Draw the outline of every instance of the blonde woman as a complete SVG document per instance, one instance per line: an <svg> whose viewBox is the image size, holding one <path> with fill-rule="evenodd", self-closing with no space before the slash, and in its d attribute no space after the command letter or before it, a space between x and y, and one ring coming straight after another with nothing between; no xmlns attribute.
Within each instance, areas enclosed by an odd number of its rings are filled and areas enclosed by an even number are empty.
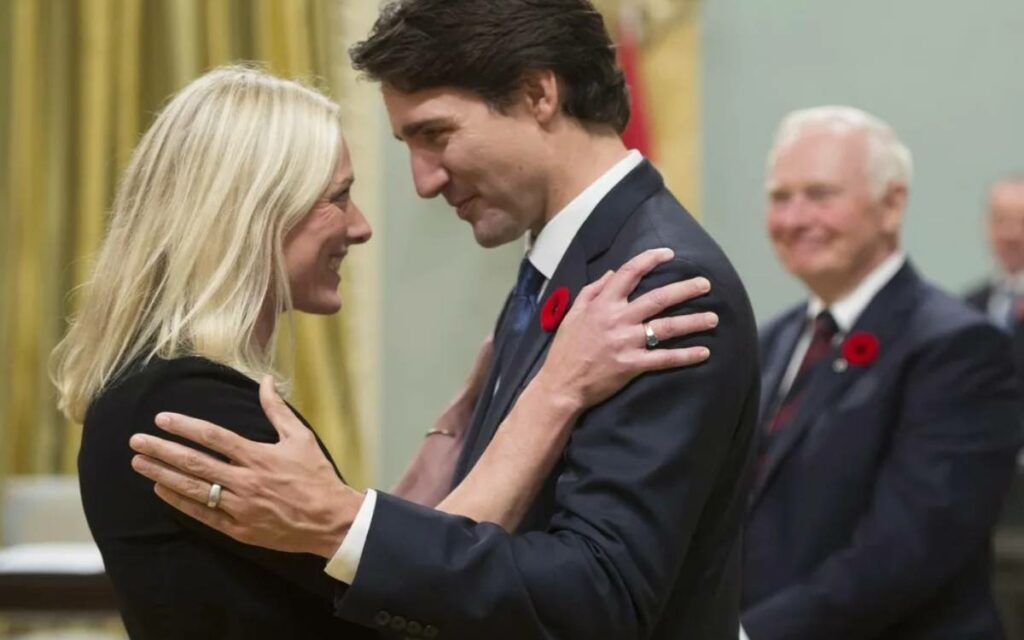
<svg viewBox="0 0 1024 640"><path fill-rule="evenodd" d="M332 314L340 309L338 268L350 248L368 241L372 231L350 194L354 176L340 127L338 106L310 88L247 67L215 69L189 85L168 103L139 144L118 189L107 234L92 278L84 289L79 313L54 355L54 377L66 415L85 423L78 468L86 514L116 591L126 626L132 638L357 638L371 633L332 617L334 582L323 572L324 560L311 555L275 552L238 543L175 511L154 495L152 483L132 471L128 438L137 431L155 432L154 417L163 410L183 413L229 426L245 438L272 443L278 435L261 408L257 380L274 372L274 343L281 311ZM568 391L581 400L573 415L645 370L698 362L707 356L697 349L671 350L674 359L622 358L643 345L621 346L624 328L642 332L637 321L594 322L616 304L620 309L639 277L670 257L670 252L649 252L582 292L560 329L539 384ZM550 394L526 392L510 418L509 437L492 446L506 448L524 492L545 476L565 441L572 420ZM495 506L483 472L459 487L459 497L445 502L445 508L477 518L473 505ZM664 307L695 295L677 284L628 304ZM684 326L675 324L666 338L684 334Z"/></svg>

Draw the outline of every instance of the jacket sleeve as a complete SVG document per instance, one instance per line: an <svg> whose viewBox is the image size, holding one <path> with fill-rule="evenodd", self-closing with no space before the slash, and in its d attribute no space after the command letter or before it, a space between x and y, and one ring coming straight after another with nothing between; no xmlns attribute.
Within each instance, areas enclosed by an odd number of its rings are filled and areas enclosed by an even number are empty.
<svg viewBox="0 0 1024 640"><path fill-rule="evenodd" d="M337 597L337 614L353 622L381 627L396 617L432 627L432 636L441 639L550 639L637 638L649 637L683 564L704 506L735 441L744 408L756 403L756 342L742 292L732 291L690 263L678 259L647 276L634 296L673 281L705 274L713 282L710 295L669 311L674 314L713 310L720 315L720 326L713 332L668 343L666 347L701 344L711 347L711 359L702 365L641 376L614 397L584 415L569 441L555 492L555 512L546 530L510 535L496 526L438 513L381 493L357 576L349 591Z"/></svg>
<svg viewBox="0 0 1024 640"><path fill-rule="evenodd" d="M1020 410L1005 337L993 327L976 325L932 341L908 364L903 401L897 410L893 441L880 469L871 503L852 533L848 547L834 554L805 580L770 597L743 613L742 623L751 640L799 640L873 637L927 598L971 559L984 551L1013 473L1015 456L1021 442Z"/></svg>
<svg viewBox="0 0 1024 640"><path fill-rule="evenodd" d="M219 454L156 428L152 420L160 411L170 411L210 421L252 440L260 442L278 442L277 432L264 413L258 399L258 385L238 373L211 363L178 369L169 374L145 397L139 414L150 417L137 431L173 440L222 459ZM323 572L325 561L311 554L292 554L274 551L240 543L183 514L167 505L163 505L177 522L192 535L231 554L242 557L267 569L292 582L296 587L330 604L338 585Z"/></svg>

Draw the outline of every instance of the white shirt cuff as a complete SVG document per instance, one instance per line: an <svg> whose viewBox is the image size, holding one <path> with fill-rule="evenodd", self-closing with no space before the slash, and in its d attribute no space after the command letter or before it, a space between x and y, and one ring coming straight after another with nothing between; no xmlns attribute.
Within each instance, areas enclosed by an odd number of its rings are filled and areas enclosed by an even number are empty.
<svg viewBox="0 0 1024 640"><path fill-rule="evenodd" d="M749 639L742 626L742 624L739 629L739 640L749 640Z"/></svg>
<svg viewBox="0 0 1024 640"><path fill-rule="evenodd" d="M344 540L335 554L326 565L325 572L331 577L337 580L350 585L354 582L372 520L376 502L377 494L374 490L368 489L361 506Z"/></svg>

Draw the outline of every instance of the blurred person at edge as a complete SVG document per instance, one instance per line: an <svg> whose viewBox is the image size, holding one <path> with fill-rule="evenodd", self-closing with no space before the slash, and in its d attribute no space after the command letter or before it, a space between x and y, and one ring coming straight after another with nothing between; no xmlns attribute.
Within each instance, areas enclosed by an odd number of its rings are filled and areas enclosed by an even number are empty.
<svg viewBox="0 0 1024 640"><path fill-rule="evenodd" d="M292 639L376 637L376 632L334 616L336 586L317 556L272 551L236 542L167 506L153 491L152 483L133 471L129 438L136 432L156 433L155 416L166 411L184 412L224 424L249 441L304 446L319 452L321 471L340 482L340 474L308 423L301 421L288 433L276 431L263 409L284 406L273 390L275 340L283 311L293 310L322 315L337 313L341 306L339 269L347 252L370 239L372 230L350 194L355 176L341 130L338 105L311 88L245 66L217 69L190 83L170 101L141 140L119 186L93 276L84 289L79 312L54 355L54 377L63 411L85 424L78 460L84 510L115 590L127 631L134 639ZM683 364L690 349L645 350L641 316L692 297L694 289L682 283L626 304L626 297L644 274L670 259L671 251L648 252L582 291L553 340L552 355L503 422L485 455L498 459L458 486L460 494L440 502L439 509L471 518L499 522L523 500L560 454L576 414L645 371ZM235 505L230 488L203 487L203 501L231 514ZM659 326L667 337L691 332L675 321ZM486 353L466 388L479 389Z"/></svg>
<svg viewBox="0 0 1024 640"><path fill-rule="evenodd" d="M1018 378L1018 389L1024 398L1024 175L1010 175L997 180L989 189L987 232L990 248L995 264L995 273L984 283L969 292L965 297L967 303L989 316L993 323L1007 331L1011 336L1013 358ZM1002 523L1014 526L1024 523L1024 451L1018 457L1018 468L1003 512Z"/></svg>
<svg viewBox="0 0 1024 640"><path fill-rule="evenodd" d="M750 502L744 546L743 632L752 640L907 640L913 638L971 639L1004 637L990 591L991 537L1022 436L1007 337L983 316L922 279L901 249L900 236L912 171L911 154L889 125L862 111L846 107L823 107L793 112L782 121L767 166L767 229L781 264L806 286L809 297L767 325L761 333L763 378L758 475Z"/></svg>
<svg viewBox="0 0 1024 640"><path fill-rule="evenodd" d="M988 236L992 254L996 264L996 272L989 281L970 292L966 297L968 303L987 315L996 325L1005 329L1011 334L1013 345L1013 357L1019 376L1024 377L1024 175L1003 178L992 185L989 195Z"/></svg>

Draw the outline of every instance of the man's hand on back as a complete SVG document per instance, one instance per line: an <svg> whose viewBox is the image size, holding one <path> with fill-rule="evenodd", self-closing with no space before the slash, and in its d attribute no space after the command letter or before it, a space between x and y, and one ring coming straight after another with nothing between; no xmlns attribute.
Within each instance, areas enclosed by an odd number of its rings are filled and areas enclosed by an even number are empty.
<svg viewBox="0 0 1024 640"><path fill-rule="evenodd" d="M362 503L363 495L344 484L319 447L314 434L304 426L275 392L271 377L266 377L260 385L260 402L279 435L279 443L256 443L209 422L176 414L162 413L156 417L157 427L219 453L228 458L227 462L171 441L141 434L132 437L130 445L139 454L132 461L134 470L156 482L156 494L176 509L243 543L288 552L307 552L329 559L337 551ZM218 505L207 506L212 482L223 486Z"/></svg>

